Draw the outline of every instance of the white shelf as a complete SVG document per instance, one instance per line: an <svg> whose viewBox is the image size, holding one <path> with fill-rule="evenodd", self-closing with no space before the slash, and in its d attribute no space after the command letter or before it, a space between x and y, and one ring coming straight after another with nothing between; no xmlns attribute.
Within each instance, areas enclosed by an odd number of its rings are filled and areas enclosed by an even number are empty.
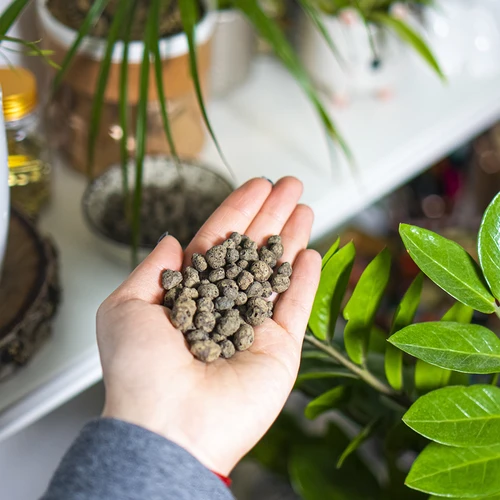
<svg viewBox="0 0 500 500"><path fill-rule="evenodd" d="M308 102L289 75L272 60L262 58L257 61L249 82L226 100L212 103L209 113L223 149L240 182L254 176L266 176L274 180L284 175L296 175L305 182L304 201L312 206L316 215L313 237L319 239L360 210L407 180L464 141L472 137L500 118L500 79L473 81L467 78L443 86L424 71L409 75L391 102L366 100L334 114L356 157L357 173L355 178L342 160L336 159L332 168L323 130ZM120 264L109 260L95 249L93 237L84 225L80 209L80 199L86 183L79 175L65 168L55 170L54 198L52 206L42 218L42 229L53 236L60 250L64 302L56 319L54 336L28 366L0 386L0 441L38 419L91 385L102 376L95 339L95 313L100 303L126 276L127 270ZM213 146L209 142L202 158L215 165L222 166Z"/></svg>

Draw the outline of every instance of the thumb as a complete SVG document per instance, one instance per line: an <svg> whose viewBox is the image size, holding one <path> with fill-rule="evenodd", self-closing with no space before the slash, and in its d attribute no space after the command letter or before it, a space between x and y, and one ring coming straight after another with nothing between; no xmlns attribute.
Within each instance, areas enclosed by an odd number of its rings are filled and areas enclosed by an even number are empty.
<svg viewBox="0 0 500 500"><path fill-rule="evenodd" d="M161 274L165 269L180 270L183 259L183 251L178 241L172 236L164 237L147 258L142 262L118 288L113 295L115 300L122 301L136 299L143 300L150 303L162 303L164 290L161 284Z"/></svg>

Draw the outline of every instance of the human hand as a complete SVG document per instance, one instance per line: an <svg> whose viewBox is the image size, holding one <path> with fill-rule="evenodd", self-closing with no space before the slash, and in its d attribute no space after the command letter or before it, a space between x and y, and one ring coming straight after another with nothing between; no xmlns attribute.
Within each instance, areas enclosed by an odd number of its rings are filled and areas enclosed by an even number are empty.
<svg viewBox="0 0 500 500"><path fill-rule="evenodd" d="M253 447L269 428L283 407L296 379L300 361L303 338L320 275L321 259L317 252L306 249L313 220L313 213L309 207L297 204L302 192L302 184L296 179L290 177L279 180L274 187L265 179L253 179L232 193L203 226L184 253L174 237L165 237L149 256L101 306L97 316L97 334L106 390L106 399L103 416L116 418L136 424L162 435L183 447L211 470L227 475L241 458ZM179 270L190 263L191 255L196 252L201 253L228 237L234 231L247 234L261 246L271 234L281 234L285 251L281 260L292 262L294 269L290 287L275 304L274 316L255 329L255 342L248 351L239 352L229 361L221 358L210 364L205 364L195 359L189 351L181 332L171 325L168 308L161 306L164 292L160 282L161 271L168 269Z"/></svg>

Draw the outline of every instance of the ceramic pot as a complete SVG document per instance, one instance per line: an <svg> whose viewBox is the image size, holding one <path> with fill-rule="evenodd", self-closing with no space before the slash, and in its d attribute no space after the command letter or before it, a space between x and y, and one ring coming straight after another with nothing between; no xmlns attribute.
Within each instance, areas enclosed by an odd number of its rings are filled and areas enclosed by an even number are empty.
<svg viewBox="0 0 500 500"><path fill-rule="evenodd" d="M242 13L234 9L218 10L216 25L213 38L212 45L211 90L214 97L219 97L228 93L243 83L248 76L252 60L256 50L257 38L253 27Z"/></svg>
<svg viewBox="0 0 500 500"><path fill-rule="evenodd" d="M0 281L4 256L6 247L9 219L9 202L8 165L8 157L6 137L3 112L0 112ZM0 88L0 111L3 109L2 104L2 97L1 86Z"/></svg>
<svg viewBox="0 0 500 500"><path fill-rule="evenodd" d="M333 97L337 103L343 104L355 97L369 94L384 97L390 94L401 72L404 50L402 44L392 34L373 25L368 26L375 46L377 58L375 57L370 42L370 36L366 26L357 11L347 10L336 16L321 14L322 21L338 51L340 59L336 57L317 28L308 17L303 16L301 23L301 35L299 39L299 53L303 64L317 86Z"/></svg>
<svg viewBox="0 0 500 500"><path fill-rule="evenodd" d="M182 160L179 174L172 158L161 156L145 157L143 175L141 220L142 234L138 258L143 260L155 246L159 237L167 231L185 247L204 222L233 190L231 183L211 168L189 161ZM114 165L88 185L83 197L82 206L84 217L91 231L96 236L96 245L105 254L114 260L129 264L131 260L131 252L129 224L123 214L123 205L114 201L118 199L123 200L123 179L120 165ZM132 162L128 167L129 192L134 192L135 167ZM114 198L111 207L109 202ZM182 186L179 182L182 177Z"/></svg>
<svg viewBox="0 0 500 500"><path fill-rule="evenodd" d="M93 99L107 40L93 37L86 37L48 111L48 121L51 125L50 135L52 145L66 153L72 166L83 172L87 172L87 154L88 134ZM159 47L162 60L164 87L172 130L178 154L184 157L196 157L202 148L205 140L205 132L190 73L187 39L183 32L160 41ZM119 125L119 86L121 62L123 57L123 42L117 42L114 48L97 139L93 175L97 176L112 164L120 160L120 142L122 131ZM46 6L47 0L36 0L44 47L54 52L53 58L58 64L62 61L76 36L76 32L58 21ZM163 127L157 94L154 64L151 65L149 82L148 129L147 154L169 154L169 150ZM208 11L196 28L196 33L198 69L202 86L206 88L210 67L210 43L215 23L214 14ZM129 44L128 65L128 79L129 123L135 123L139 93L139 77L144 48L142 41L133 41ZM134 127L130 127L131 135L128 139L129 149L132 155L135 149Z"/></svg>

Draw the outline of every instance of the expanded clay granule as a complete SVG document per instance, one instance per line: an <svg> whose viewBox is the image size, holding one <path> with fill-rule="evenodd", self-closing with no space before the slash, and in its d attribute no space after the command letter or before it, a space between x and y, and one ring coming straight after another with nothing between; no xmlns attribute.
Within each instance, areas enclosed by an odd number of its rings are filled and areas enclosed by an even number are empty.
<svg viewBox="0 0 500 500"><path fill-rule="evenodd" d="M163 271L161 281L165 291L164 306L171 309L171 320L173 325L182 331L193 355L203 362L212 362L221 357L229 360L236 352L249 349L255 340L254 328L273 316L273 303L267 300L274 292L278 294L285 292L289 288L292 266L287 261L278 265L278 260L282 257L284 250L281 238L278 234L268 238L267 245L259 249L257 244L247 236L235 232L221 244L211 248L204 254L192 254L192 265L185 268L183 272L168 270Z"/></svg>

